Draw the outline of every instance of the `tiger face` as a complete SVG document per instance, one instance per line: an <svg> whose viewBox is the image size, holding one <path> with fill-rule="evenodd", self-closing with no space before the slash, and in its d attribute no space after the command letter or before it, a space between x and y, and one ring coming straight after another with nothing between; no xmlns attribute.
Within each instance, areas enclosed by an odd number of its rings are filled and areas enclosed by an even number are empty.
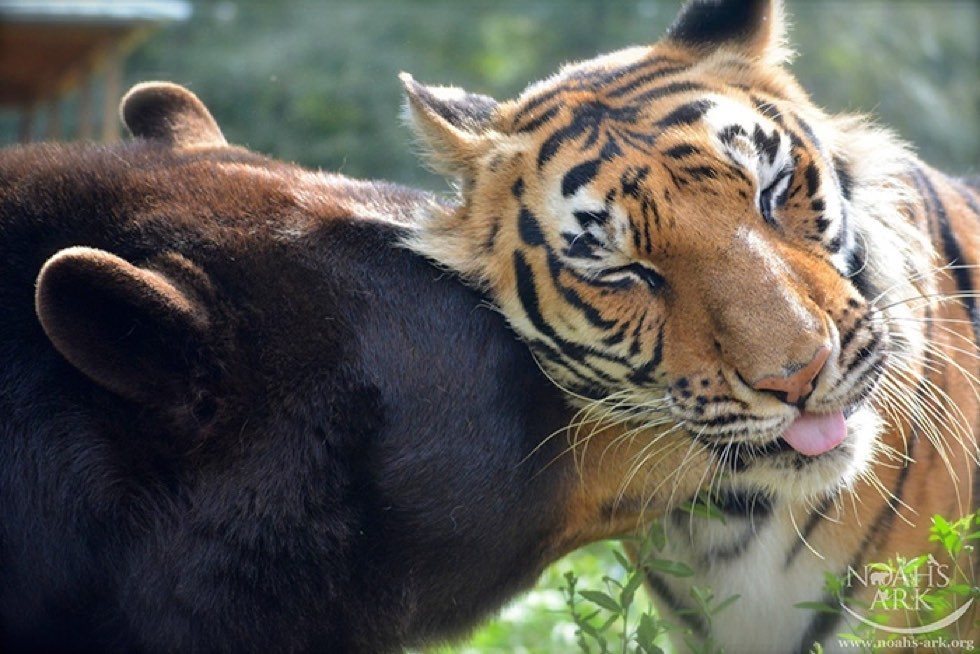
<svg viewBox="0 0 980 654"><path fill-rule="evenodd" d="M910 228L894 227L883 237L879 226L902 223L902 193L885 171L864 168L860 155L862 147L889 147L896 167L909 156L891 140L873 145L859 121L829 118L814 106L782 66L780 3L750 2L741 13L717 17L711 3L690 3L663 41L571 65L507 103L453 89L422 86L405 75L409 116L435 167L460 179L461 205L455 210L429 216L411 246L486 288L548 374L578 404L611 419L649 426L647 439L683 432L710 463L684 473L732 488L803 500L851 485L875 456L878 418L868 399L898 351L902 361L915 361L921 346L913 309L892 299L928 292L921 236Z"/></svg>

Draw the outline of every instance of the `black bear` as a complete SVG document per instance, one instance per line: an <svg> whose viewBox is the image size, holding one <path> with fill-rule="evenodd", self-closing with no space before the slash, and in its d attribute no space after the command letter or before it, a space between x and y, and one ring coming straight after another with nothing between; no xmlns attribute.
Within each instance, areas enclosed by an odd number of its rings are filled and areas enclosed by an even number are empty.
<svg viewBox="0 0 980 654"><path fill-rule="evenodd" d="M629 457L614 455L586 464L567 453L569 411L524 347L480 295L399 244L421 208L440 200L415 190L309 171L228 145L203 103L179 86L153 82L135 87L124 100L122 117L136 138L117 146L39 144L0 150L0 648L4 651L266 651L382 652L457 636L534 580L545 565L585 542L634 527L639 513L613 473Z"/></svg>

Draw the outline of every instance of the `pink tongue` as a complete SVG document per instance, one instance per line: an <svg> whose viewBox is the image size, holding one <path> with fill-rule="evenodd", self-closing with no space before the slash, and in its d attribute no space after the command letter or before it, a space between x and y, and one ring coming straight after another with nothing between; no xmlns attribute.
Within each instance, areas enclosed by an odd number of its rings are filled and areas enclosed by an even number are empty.
<svg viewBox="0 0 980 654"><path fill-rule="evenodd" d="M804 412L792 423L783 435L783 439L794 449L802 454L809 456L815 456L831 450L842 442L847 434L846 422L842 412L827 414L815 414Z"/></svg>

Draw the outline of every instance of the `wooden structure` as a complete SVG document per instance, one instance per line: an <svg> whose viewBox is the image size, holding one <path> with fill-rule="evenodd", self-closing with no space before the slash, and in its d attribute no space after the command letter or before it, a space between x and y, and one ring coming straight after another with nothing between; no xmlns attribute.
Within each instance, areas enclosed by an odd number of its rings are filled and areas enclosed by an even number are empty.
<svg viewBox="0 0 980 654"><path fill-rule="evenodd" d="M166 21L183 20L190 16L191 5L182 0L0 0L0 108L17 110L20 114L19 140L33 140L37 114L42 110L46 111L47 122L44 137L50 139L62 138L61 105L66 96L77 91L77 138L115 141L120 133L117 107L122 91L122 63L129 52L144 39L153 28ZM93 84L102 76L101 111L93 109ZM96 134L96 113L101 119L101 130Z"/></svg>

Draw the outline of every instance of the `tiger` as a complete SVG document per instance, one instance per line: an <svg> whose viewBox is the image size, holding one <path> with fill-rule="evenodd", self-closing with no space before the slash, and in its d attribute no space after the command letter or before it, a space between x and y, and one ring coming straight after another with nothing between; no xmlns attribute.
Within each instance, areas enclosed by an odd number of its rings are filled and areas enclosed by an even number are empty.
<svg viewBox="0 0 980 654"><path fill-rule="evenodd" d="M846 604L873 601L874 584L853 579L867 565L930 554L930 563L948 565L938 544L929 540L931 516L967 517L980 506L978 376L980 200L977 184L945 175L918 159L909 145L865 115L830 114L816 105L788 69L787 18L780 0L690 0L659 41L567 65L507 102L454 87L426 85L404 72L405 116L430 167L455 181L455 205L428 210L405 244L485 292L577 413L576 456L600 458L618 446L629 448L631 465L621 471L621 506L657 506L667 540L662 556L689 566L691 577L646 572L647 586L661 614L679 624L676 646L714 644L729 652L837 651L849 645L839 638L856 624ZM710 587L717 598L739 597L709 621L694 611L694 587ZM977 612L971 601L946 633L976 639ZM827 574L853 581L836 596L825 584ZM693 516L692 503L708 501L720 516ZM620 432L601 447L588 448L592 438L610 428ZM908 628L904 612L887 632ZM965 572L976 587L975 554Z"/></svg>

